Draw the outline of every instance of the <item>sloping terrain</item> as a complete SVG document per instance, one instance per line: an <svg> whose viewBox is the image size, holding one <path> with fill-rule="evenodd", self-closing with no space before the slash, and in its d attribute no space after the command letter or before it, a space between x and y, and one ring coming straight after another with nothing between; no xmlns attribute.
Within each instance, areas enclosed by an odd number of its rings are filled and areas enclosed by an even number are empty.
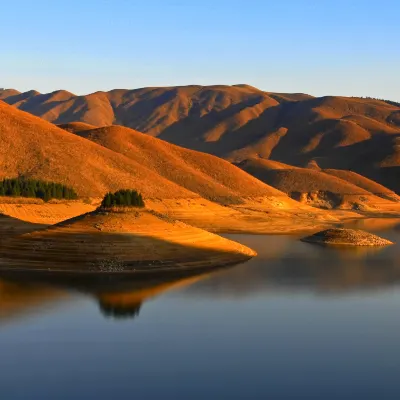
<svg viewBox="0 0 400 400"><path fill-rule="evenodd" d="M79 216L44 229L18 236L3 238L0 253L0 271L18 270L44 272L75 272L93 274L111 273L140 275L154 272L163 273L189 271L206 268L213 268L243 262L256 255L254 251L243 245L181 222L168 219L163 215L148 210L124 209L114 210L99 210Z"/></svg>
<svg viewBox="0 0 400 400"><path fill-rule="evenodd" d="M384 187L357 174L348 171L330 170L322 171L311 169L295 167L269 160L257 159L249 159L241 162L237 165L250 174L278 189L286 193L293 198L304 203L323 208L338 208L364 210L362 209L388 207L393 202L399 203L400 199L395 193Z"/></svg>
<svg viewBox="0 0 400 400"><path fill-rule="evenodd" d="M391 190L380 184L374 181L352 171L331 169L324 169L323 172L337 177L343 180L353 184L377 196L381 197L385 199L396 201L400 201L400 196L399 196Z"/></svg>
<svg viewBox="0 0 400 400"><path fill-rule="evenodd" d="M59 127L69 132L74 133L81 132L87 130L95 129L97 127L83 122L70 122L72 123L60 124Z"/></svg>
<svg viewBox="0 0 400 400"><path fill-rule="evenodd" d="M224 198L219 196L224 193L227 198L234 197L236 193L241 193L243 197L251 197L263 195L282 197L282 193L271 187L261 185L259 181L223 159L203 153L182 148L125 127L115 125L91 130L84 130L77 133L79 135L129 158L148 168L167 179L191 191L199 194L205 198L223 202Z"/></svg>
<svg viewBox="0 0 400 400"><path fill-rule="evenodd" d="M331 96L316 98L303 94L268 93L247 85L221 86L204 86L193 85L182 87L146 88L131 90L118 89L107 92L98 92L85 96L76 96L64 90L42 95L34 91L19 93L9 90L1 92L0 96L9 104L58 124L80 121L100 127L115 124L126 126L184 147L217 155L231 161L236 162L255 157L270 159L298 166L305 166L313 161L322 168L345 169L352 170L375 180L400 193L400 182L396 179L400 166L400 108L397 103L370 99L335 97Z"/></svg>
<svg viewBox="0 0 400 400"><path fill-rule="evenodd" d="M210 198L222 199L226 202L240 202L243 197L267 196L274 195L284 197L283 194L257 180L225 161L209 155L178 148L162 141L135 132L125 128L111 127L111 137L121 131L123 140L120 145L129 147L128 138L133 137L131 141L132 150L137 152L135 157L128 157L91 141L68 132L29 114L20 111L0 102L0 138L2 145L0 149L0 177L12 177L20 175L63 183L73 187L82 196L103 196L106 191L127 187L135 188L148 198L194 198L200 195ZM164 173L167 179L159 174L163 171L169 171Z"/></svg>
<svg viewBox="0 0 400 400"><path fill-rule="evenodd" d="M59 182L73 187L82 196L101 196L107 191L127 186L136 187L149 197L194 197L194 194L168 181L132 160L87 140L65 131L41 119L20 111L0 102L0 119L1 123L0 134L0 177L12 177L23 175L34 178Z"/></svg>
<svg viewBox="0 0 400 400"><path fill-rule="evenodd" d="M63 183L74 188L80 196L99 198L106 192L126 188L134 188L142 193L149 208L198 226L214 231L256 232L269 232L311 229L337 220L335 216L327 215L307 206L303 206L286 195L256 179L230 163L213 156L179 148L158 139L149 137L126 128L114 127L88 131L93 139L95 134L104 139L109 136L111 149L80 136L66 131L48 122L0 102L0 177L14 177L18 175ZM93 209L96 205L85 201L80 203L38 204L24 201L0 204L0 209L4 214L36 224L48 225ZM6 227L14 228L15 224L10 220ZM121 141L116 140L120 135Z"/></svg>

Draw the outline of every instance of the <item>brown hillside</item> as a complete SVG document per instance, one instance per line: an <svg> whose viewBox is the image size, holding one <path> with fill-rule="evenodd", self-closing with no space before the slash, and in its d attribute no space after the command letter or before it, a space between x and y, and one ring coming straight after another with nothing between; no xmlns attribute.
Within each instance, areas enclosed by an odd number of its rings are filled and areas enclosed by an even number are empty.
<svg viewBox="0 0 400 400"><path fill-rule="evenodd" d="M296 169L300 168L287 164L272 160L259 158L252 158L244 160L236 165L241 168L250 174L256 177L257 171L283 170Z"/></svg>
<svg viewBox="0 0 400 400"><path fill-rule="evenodd" d="M2 143L0 150L1 175L9 178L20 174L64 183L74 187L81 196L102 196L107 190L116 190L122 187L131 187L140 190L146 198L193 198L201 196L226 202L239 203L246 197L275 196L290 200L282 193L266 185L227 162L210 155L183 149L160 140L139 133L127 128L114 126L95 130L80 132L82 136L90 137L92 141L65 131L47 122L2 103L0 107L0 120L2 124L0 135Z"/></svg>
<svg viewBox="0 0 400 400"><path fill-rule="evenodd" d="M96 126L89 124L81 122L70 122L72 123L60 124L59 123L58 127L72 133L78 133L87 130L95 129L97 127Z"/></svg>
<svg viewBox="0 0 400 400"><path fill-rule="evenodd" d="M73 187L83 196L102 196L106 191L128 186L139 189L147 197L164 197L168 198L183 197L196 197L196 195L170 182L136 162L94 143L67 132L41 119L13 108L0 101L0 138L2 145L0 149L0 177L14 177L20 174L35 178L60 182Z"/></svg>
<svg viewBox="0 0 400 400"><path fill-rule="evenodd" d="M397 141L400 136L400 108L395 104L377 100L328 96L316 98L302 94L269 93L247 85L223 86L204 86L193 85L183 87L145 88L133 90L118 89L107 92L98 92L85 96L63 97L57 92L46 95L30 92L2 97L6 102L55 123L64 123L78 121L100 126L116 124L123 125L187 148L209 153L237 162L254 157L269 158L289 164L303 167L314 161L323 169L345 169L355 171L400 192L400 184L395 172L400 165L399 146ZM395 168L389 171L385 168Z"/></svg>
<svg viewBox="0 0 400 400"><path fill-rule="evenodd" d="M4 90L0 90L0 99L4 99L9 98L16 95L20 94L20 92L16 90L12 89L2 89Z"/></svg>
<svg viewBox="0 0 400 400"><path fill-rule="evenodd" d="M138 275L142 274L211 268L242 262L256 255L254 251L243 245L181 222L170 220L164 216L148 210L128 209L121 209L117 211L113 210L91 212L63 222L49 228L19 236L10 237L2 239L0 270L11 270L15 268L19 270L45 272L75 272L93 274L110 273L121 274L128 273Z"/></svg>
<svg viewBox="0 0 400 400"><path fill-rule="evenodd" d="M72 133L66 131L52 124L0 102L0 138L2 145L0 149L0 177L13 177L19 175L59 182L75 188L80 196L101 197L105 192L125 188L137 188L144 196L148 207L167 215L213 231L248 232L291 232L295 230L307 230L337 221L336 217L300 204L282 193L247 174L238 168L213 156L183 149L125 128L117 127L94 130L101 137L110 138L110 145L132 150L124 155ZM82 211L87 206L80 204L75 206L64 204L47 206L24 204L1 205L2 211L14 217L40 224L47 224L67 218ZM210 198L232 206L226 207L206 199L180 185L185 185ZM94 205L88 204L88 209L93 209ZM303 210L304 214L299 215L299 210Z"/></svg>
<svg viewBox="0 0 400 400"><path fill-rule="evenodd" d="M369 191L335 175L322 172L317 170L302 168L282 168L284 164L272 162L268 160L253 159L243 161L237 165L257 178L287 194L293 198L312 205L324 208L337 208L335 207L361 209L367 207L379 208L384 203L389 203L377 197ZM385 193L392 193L395 197L389 197L390 200L399 201L396 195L380 185L375 186L373 182L358 175L358 180L349 173L352 180L360 182L364 186L375 190L380 187Z"/></svg>
<svg viewBox="0 0 400 400"><path fill-rule="evenodd" d="M121 126L112 126L91 130L84 130L77 134L132 159L167 179L179 185L208 199L222 201L237 198L239 193L244 197L270 196L283 197L282 193L273 188L262 184L251 176L223 159L203 153L185 149Z"/></svg>
<svg viewBox="0 0 400 400"><path fill-rule="evenodd" d="M324 172L337 177L343 180L353 184L368 191L369 192L381 197L391 200L400 201L400 197L392 191L384 186L361 175L351 171L330 169L327 169L322 171Z"/></svg>

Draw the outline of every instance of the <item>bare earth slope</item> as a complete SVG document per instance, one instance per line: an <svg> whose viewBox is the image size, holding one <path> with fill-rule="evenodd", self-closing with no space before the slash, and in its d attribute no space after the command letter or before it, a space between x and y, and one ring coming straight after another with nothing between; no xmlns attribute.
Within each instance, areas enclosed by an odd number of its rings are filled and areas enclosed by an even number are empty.
<svg viewBox="0 0 400 400"><path fill-rule="evenodd" d="M221 86L203 86L193 85L182 87L146 88L132 90L118 89L107 92L98 92L84 96L76 96L64 90L42 95L35 91L20 93L10 90L3 91L0 95L7 103L58 124L80 121L100 127L115 124L126 126L184 147L214 154L235 162L254 157L270 159L298 166L305 166L314 160L321 168L350 169L378 181L400 193L400 184L397 177L400 167L400 108L397 104L378 100L329 96L317 98L302 94L269 93L247 85Z"/></svg>
<svg viewBox="0 0 400 400"><path fill-rule="evenodd" d="M96 211L68 220L44 230L2 239L0 270L16 270L50 272L111 273L121 274L126 273L138 275L144 273L192 270L222 266L245 261L254 256L255 252L243 245L180 222L167 219L163 216L148 210L129 209Z"/></svg>
<svg viewBox="0 0 400 400"><path fill-rule="evenodd" d="M0 177L14 177L20 175L59 182L74 187L81 197L102 197L105 192L125 188L134 188L143 193L148 207L194 225L215 231L271 232L310 229L316 224L321 225L335 221L335 217L301 205L284 194L249 175L231 164L213 156L179 148L158 139L149 137L126 128L114 127L87 132L97 133L99 138L110 139L109 146L112 150L85 138L66 131L48 122L0 102ZM95 208L90 204L48 204L44 205L24 204L1 204L0 210L6 214L32 223L48 225ZM212 202L204 197L221 203Z"/></svg>
<svg viewBox="0 0 400 400"><path fill-rule="evenodd" d="M365 209L371 207L377 209L391 207L395 208L399 204L391 204L399 202L399 197L394 193L388 189L357 174L346 171L327 170L328 173L311 169L294 167L269 160L257 159L248 159L239 163L238 166L259 179L280 190L295 199L314 206L325 208Z"/></svg>
<svg viewBox="0 0 400 400"><path fill-rule="evenodd" d="M322 171L324 172L337 177L341 179L351 183L359 187L364 189L373 194L383 198L395 201L400 201L400 196L396 195L393 191L380 184L365 177L352 171L331 169L327 169Z"/></svg>
<svg viewBox="0 0 400 400"><path fill-rule="evenodd" d="M284 197L282 193L271 187L263 184L258 180L223 159L203 153L182 148L122 126L111 126L92 130L84 130L77 134L132 159L167 179L179 185L208 199L223 202L231 203L240 196L247 197L267 196Z"/></svg>
<svg viewBox="0 0 400 400"><path fill-rule="evenodd" d="M240 202L242 197L271 196L285 197L285 195L259 181L227 162L210 155L178 148L158 139L152 138L123 127L111 127L93 131L89 136L98 137L101 145L63 130L41 119L20 111L0 102L0 138L2 145L0 149L0 175L4 177L12 177L22 174L33 177L65 183L75 188L82 196L102 196L107 191L127 187L135 188L141 191L146 198L193 198L201 196L211 198L220 198L235 203Z"/></svg>
<svg viewBox="0 0 400 400"><path fill-rule="evenodd" d="M58 128L52 124L0 102L0 139L1 143L0 152L0 177L14 177L22 174L26 176L63 183L75 188L80 196L102 196L107 190L116 190L122 187L135 187L140 190L148 197L164 197L168 198L185 197L196 197L196 195L173 183L166 180L154 172L134 161L94 143Z"/></svg>

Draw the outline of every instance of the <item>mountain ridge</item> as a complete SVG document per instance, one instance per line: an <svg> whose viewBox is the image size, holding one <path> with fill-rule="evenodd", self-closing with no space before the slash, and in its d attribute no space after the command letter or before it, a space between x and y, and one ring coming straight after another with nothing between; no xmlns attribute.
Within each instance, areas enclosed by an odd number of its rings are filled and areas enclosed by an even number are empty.
<svg viewBox="0 0 400 400"><path fill-rule="evenodd" d="M97 92L84 96L75 96L68 92L58 91L43 95L33 91L18 94L8 91L0 92L0 98L14 106L57 124L80 122L99 127L114 125L122 125L186 148L212 154L235 163L251 158L268 159L304 168L312 163L323 169L337 169L353 171L379 182L400 194L400 183L396 177L400 169L400 108L396 102L369 98L331 96L315 97L304 94L288 94L267 92L247 85L226 86L222 85L206 86L190 85L175 87L157 87L129 90L117 89L106 92Z"/></svg>

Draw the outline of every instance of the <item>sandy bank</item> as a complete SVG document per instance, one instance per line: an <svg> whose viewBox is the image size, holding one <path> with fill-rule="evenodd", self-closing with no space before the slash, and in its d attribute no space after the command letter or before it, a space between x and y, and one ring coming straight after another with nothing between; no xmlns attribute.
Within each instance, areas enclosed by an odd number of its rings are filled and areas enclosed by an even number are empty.
<svg viewBox="0 0 400 400"><path fill-rule="evenodd" d="M400 208L398 213L355 212L354 210L322 210L298 203L288 198L270 197L246 198L241 204L226 206L201 198L155 199L145 199L147 208L194 226L216 233L289 234L307 232L325 229L336 225L340 222L357 219L379 217L400 217ZM80 201L71 201L42 203L42 201L33 199L8 199L7 203L0 198L0 212L4 214L0 221L0 235L20 234L37 230L83 214L95 210L96 206L100 203L100 199L93 199L91 203Z"/></svg>
<svg viewBox="0 0 400 400"><path fill-rule="evenodd" d="M2 239L0 254L1 259L0 270L31 270L46 272L112 273L121 274L127 273L144 274L151 272L167 272L175 270L192 270L218 267L243 262L255 255L254 251L240 244L148 210L136 210L130 209L117 212L92 212L63 222L39 231Z"/></svg>

